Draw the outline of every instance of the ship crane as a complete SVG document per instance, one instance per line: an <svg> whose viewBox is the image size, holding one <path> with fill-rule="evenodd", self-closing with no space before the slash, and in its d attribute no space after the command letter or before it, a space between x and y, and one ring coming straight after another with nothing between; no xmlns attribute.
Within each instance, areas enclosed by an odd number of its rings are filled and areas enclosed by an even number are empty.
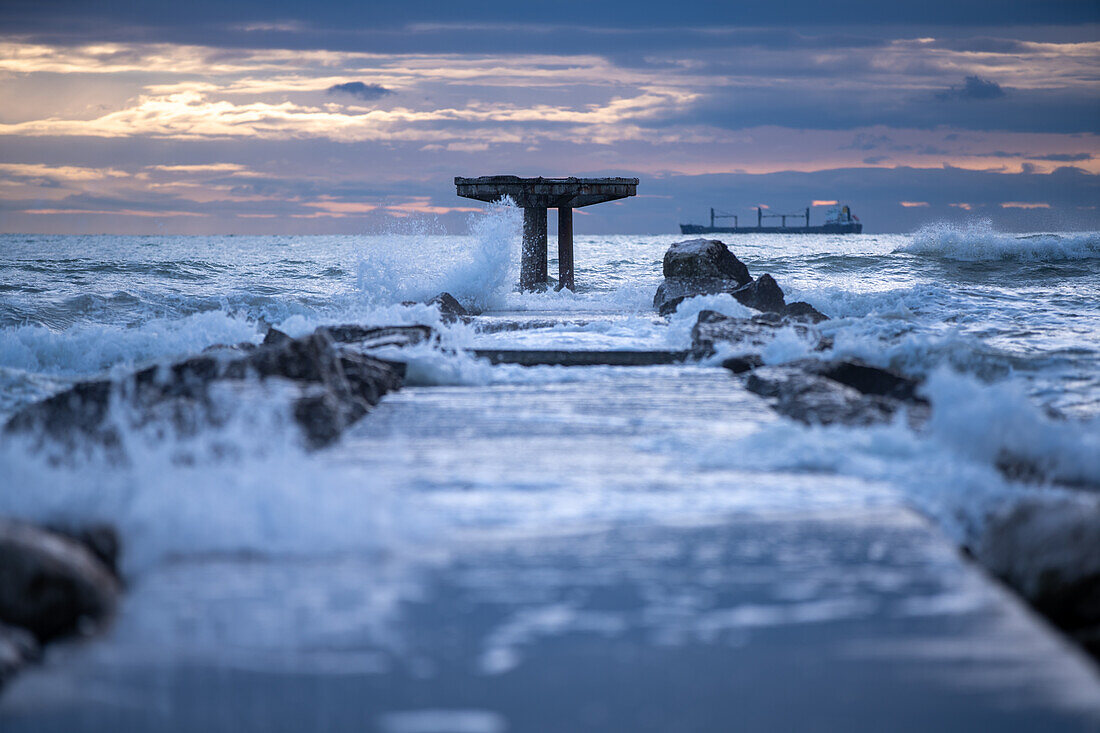
<svg viewBox="0 0 1100 733"><path fill-rule="evenodd" d="M763 207L756 207L758 214L758 228L762 227L764 218L777 218L781 219L781 228L787 228L787 218L798 219L804 219L804 226L809 228L810 207L806 207L804 213L783 214L775 213L763 214Z"/></svg>
<svg viewBox="0 0 1100 733"><path fill-rule="evenodd" d="M712 229L715 225L715 219L725 219L732 218L734 222L734 227L738 227L738 215L724 212L716 213L716 209L712 208L710 210L710 226Z"/></svg>

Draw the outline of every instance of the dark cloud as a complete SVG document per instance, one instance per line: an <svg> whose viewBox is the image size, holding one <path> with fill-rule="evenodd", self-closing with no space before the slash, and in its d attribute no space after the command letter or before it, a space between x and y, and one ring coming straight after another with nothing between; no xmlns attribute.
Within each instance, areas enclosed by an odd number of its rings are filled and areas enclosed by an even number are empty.
<svg viewBox="0 0 1100 733"><path fill-rule="evenodd" d="M942 100L988 100L1004 97L1006 93L1000 85L993 81L982 78L976 75L966 76L963 86L954 86L936 94L936 98Z"/></svg>
<svg viewBox="0 0 1100 733"><path fill-rule="evenodd" d="M929 93L882 89L864 93L838 94L831 90L800 87L797 94L770 86L749 87L731 86L716 89L691 106L652 120L650 124L660 127L685 124L704 124L733 130L770 125L802 129L849 129L875 127L930 129L946 126L968 130L1061 133L1100 133L1100 96L1072 89L1030 89L976 102L958 97L936 100ZM872 136L857 136L852 145L854 149L878 149L867 145L889 148L889 143Z"/></svg>
<svg viewBox="0 0 1100 733"><path fill-rule="evenodd" d="M369 84L359 81L354 81L331 86L326 90L330 94L344 94L356 97L362 100L371 101L392 94L392 90L380 85L374 84Z"/></svg>
<svg viewBox="0 0 1100 733"><path fill-rule="evenodd" d="M579 51L578 43L586 44L589 52L611 52L651 46L623 36L623 31L655 31L654 41L664 47L688 47L706 38L706 33L723 29L829 29L828 35L860 29L905 27L921 34L929 28L956 29L1075 27L1100 22L1100 4L1077 0L1014 0L991 9L988 0L926 0L920 3L882 3L875 0L793 0L781 3L761 3L751 0L717 3L706 0L687 0L680 2L622 0L594 3L589 0L561 0L555 3L517 3L512 0L485 0L475 3L440 3L435 0L407 0L397 3L367 3L350 0L314 0L308 4L249 0L192 0L187 3L141 2L88 2L84 0L5 0L0 32L27 36L55 43L81 43L91 40L197 43L215 46L341 49L371 51L416 50L493 52L535 50Z"/></svg>
<svg viewBox="0 0 1100 733"><path fill-rule="evenodd" d="M1022 152L994 151L983 153L971 153L976 157L1009 158L1025 158L1031 160L1058 162L1081 162L1094 159L1094 155L1087 153L1062 153L1046 154L1040 155Z"/></svg>

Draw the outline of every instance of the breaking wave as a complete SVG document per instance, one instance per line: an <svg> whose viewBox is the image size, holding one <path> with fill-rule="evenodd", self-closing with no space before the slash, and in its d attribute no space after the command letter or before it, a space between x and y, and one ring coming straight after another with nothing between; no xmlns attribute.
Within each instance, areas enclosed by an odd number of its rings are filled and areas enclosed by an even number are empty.
<svg viewBox="0 0 1100 733"><path fill-rule="evenodd" d="M969 262L988 262L1001 261L1034 262L1061 261L1100 258L1100 232L1021 234L1001 232L994 229L990 221L985 220L962 225L940 222L923 227L913 234L912 241L897 248L897 252Z"/></svg>

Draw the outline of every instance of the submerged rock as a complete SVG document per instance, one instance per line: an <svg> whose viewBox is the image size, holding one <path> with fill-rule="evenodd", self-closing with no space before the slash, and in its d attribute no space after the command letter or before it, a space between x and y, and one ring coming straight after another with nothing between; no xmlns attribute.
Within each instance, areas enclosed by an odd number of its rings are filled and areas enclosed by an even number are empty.
<svg viewBox="0 0 1100 733"><path fill-rule="evenodd" d="M814 324L829 320L829 317L819 311L808 303L801 301L797 301L792 303L787 304L784 313L785 316L793 320L805 321Z"/></svg>
<svg viewBox="0 0 1100 733"><path fill-rule="evenodd" d="M745 382L746 389L769 399L775 411L808 424L830 424L835 423L865 425L889 421L903 407L908 408L911 421L920 422L927 418L928 402L915 394L918 382L891 371L852 361L821 361L808 359L785 364L755 368L748 372Z"/></svg>
<svg viewBox="0 0 1100 733"><path fill-rule="evenodd" d="M752 280L747 267L727 247L723 242L716 240L696 239L673 244L666 252L663 261L663 273L665 278L678 278L732 280L739 286L749 284Z"/></svg>
<svg viewBox="0 0 1100 733"><path fill-rule="evenodd" d="M789 325L800 335L810 340L817 338L820 345L820 338L814 329L801 322L793 323L787 319L774 313L767 313L747 318L732 317L713 311L700 311L692 331L692 354L697 358L705 358L715 353L719 345L728 345L744 350L752 350L758 353L774 339L777 329Z"/></svg>
<svg viewBox="0 0 1100 733"><path fill-rule="evenodd" d="M120 591L119 582L110 570L82 544L59 534L20 522L0 519L0 622L28 630L41 643L61 636L89 630L106 622L116 607Z"/></svg>
<svg viewBox="0 0 1100 733"><path fill-rule="evenodd" d="M805 372L794 365L760 367L749 371L744 384L748 390L767 398L777 412L807 424L825 425L834 423L865 425L889 421L900 404L886 398L864 395L855 389L822 376Z"/></svg>
<svg viewBox="0 0 1100 733"><path fill-rule="evenodd" d="M992 573L1018 592L1039 611L1055 624L1075 637L1095 656L1100 656L1100 500L1093 496L1080 496L1072 499L1038 498L1020 503L992 517L974 552L974 557Z"/></svg>

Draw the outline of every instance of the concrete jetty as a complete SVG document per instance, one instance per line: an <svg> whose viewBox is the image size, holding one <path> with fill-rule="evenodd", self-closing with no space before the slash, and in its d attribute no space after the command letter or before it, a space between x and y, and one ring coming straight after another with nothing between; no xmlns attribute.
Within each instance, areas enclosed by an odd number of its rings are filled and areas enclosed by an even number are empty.
<svg viewBox="0 0 1100 733"><path fill-rule="evenodd" d="M524 209L524 223L520 286L526 290L538 289L547 283L547 208L558 208L558 236L559 288L574 289L573 224L572 209L629 197L635 195L639 179L615 177L603 178L521 178L510 174L472 178L455 177L457 196L488 202L498 201L507 196Z"/></svg>

